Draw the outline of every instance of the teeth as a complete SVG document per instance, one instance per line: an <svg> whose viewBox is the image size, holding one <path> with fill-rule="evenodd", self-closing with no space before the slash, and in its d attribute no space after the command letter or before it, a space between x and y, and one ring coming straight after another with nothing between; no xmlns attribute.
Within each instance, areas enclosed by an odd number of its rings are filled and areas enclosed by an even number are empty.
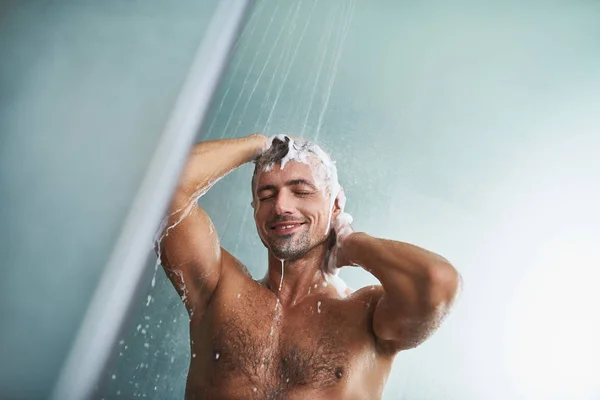
<svg viewBox="0 0 600 400"><path fill-rule="evenodd" d="M289 229L294 227L297 225L284 225L286 226L281 226L278 228L283 229Z"/></svg>

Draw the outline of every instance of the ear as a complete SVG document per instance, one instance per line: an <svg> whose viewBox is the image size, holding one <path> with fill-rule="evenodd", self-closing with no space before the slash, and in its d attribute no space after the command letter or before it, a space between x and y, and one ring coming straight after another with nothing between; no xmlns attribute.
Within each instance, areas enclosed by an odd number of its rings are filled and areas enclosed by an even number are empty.
<svg viewBox="0 0 600 400"><path fill-rule="evenodd" d="M332 213L332 218L335 219L344 209L346 201L346 198L345 193L342 187L340 187L340 189L338 193L334 202Z"/></svg>

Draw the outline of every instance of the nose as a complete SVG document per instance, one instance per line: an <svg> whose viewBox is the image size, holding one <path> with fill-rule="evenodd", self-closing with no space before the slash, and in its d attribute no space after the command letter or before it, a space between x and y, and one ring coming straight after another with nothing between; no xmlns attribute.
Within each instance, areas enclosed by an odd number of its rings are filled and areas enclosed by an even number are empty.
<svg viewBox="0 0 600 400"><path fill-rule="evenodd" d="M287 190L281 190L277 195L274 205L274 210L277 215L293 214L295 209L294 200L293 196L290 195Z"/></svg>

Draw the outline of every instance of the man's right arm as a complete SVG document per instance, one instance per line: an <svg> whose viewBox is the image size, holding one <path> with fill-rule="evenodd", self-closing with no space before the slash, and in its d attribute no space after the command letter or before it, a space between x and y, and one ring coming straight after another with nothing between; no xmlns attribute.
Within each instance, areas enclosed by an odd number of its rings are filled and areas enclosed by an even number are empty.
<svg viewBox="0 0 600 400"><path fill-rule="evenodd" d="M168 220L160 236L162 240L157 245L161 262L169 278L182 298L188 311L191 312L198 307L205 307L210 300L217 286L223 270L223 258L228 255L220 246L219 238L212 222L204 210L199 207L197 198L204 193L218 180L234 169L254 159L264 150L267 140L264 135L254 134L243 138L216 140L197 143L191 150L168 209Z"/></svg>

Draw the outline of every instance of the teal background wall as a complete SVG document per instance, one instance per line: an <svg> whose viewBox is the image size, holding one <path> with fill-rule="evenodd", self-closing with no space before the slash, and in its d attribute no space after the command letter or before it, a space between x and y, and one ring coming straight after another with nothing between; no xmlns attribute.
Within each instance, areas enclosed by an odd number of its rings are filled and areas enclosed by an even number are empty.
<svg viewBox="0 0 600 400"><path fill-rule="evenodd" d="M0 399L45 399L49 396L104 268L114 247L126 216L147 168L217 1L167 3L160 1L28 1L0 1L0 222L0 256L2 260L0 294Z"/></svg>

